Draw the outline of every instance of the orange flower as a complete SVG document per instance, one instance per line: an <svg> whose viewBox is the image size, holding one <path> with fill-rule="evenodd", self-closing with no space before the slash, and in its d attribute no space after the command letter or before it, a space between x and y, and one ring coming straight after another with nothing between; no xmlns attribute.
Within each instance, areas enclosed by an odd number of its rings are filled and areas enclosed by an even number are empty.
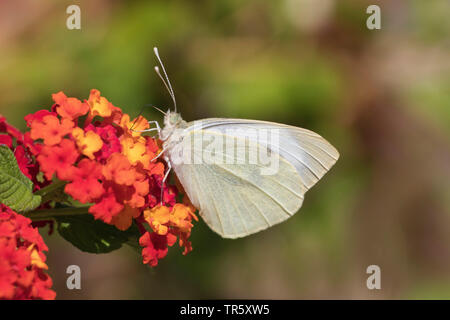
<svg viewBox="0 0 450 320"><path fill-rule="evenodd" d="M149 191L149 184L147 179L141 181L137 181L133 184L134 190L134 192L130 200L126 201L125 202L130 206L134 208L140 208L145 206L145 196L148 195Z"/></svg>
<svg viewBox="0 0 450 320"><path fill-rule="evenodd" d="M64 119L60 122L56 116L48 115L43 117L41 121L33 121L31 124L31 138L34 140L39 139L43 139L45 145L52 146L57 144L61 142L62 138L71 132L73 128L73 121L66 119Z"/></svg>
<svg viewBox="0 0 450 320"><path fill-rule="evenodd" d="M152 160L147 152L146 144L145 139L136 141L130 136L124 136L121 141L122 149L122 153L127 157L131 164L135 165L140 162L145 169L149 168L150 162Z"/></svg>
<svg viewBox="0 0 450 320"><path fill-rule="evenodd" d="M144 211L144 218L149 224L155 232L161 235L165 235L168 231L170 226L176 227L179 232L185 233L189 233L193 226L191 222L193 217L197 219L193 212L191 208L180 203L176 203L171 210L166 206L161 206L159 205L153 208Z"/></svg>
<svg viewBox="0 0 450 320"><path fill-rule="evenodd" d="M121 119L120 124L121 127L123 128L125 132L129 134L133 137L136 138L141 136L141 134L139 131L145 130L149 128L149 126L148 122L144 117L140 116L134 120L130 121L130 118L128 114L124 114Z"/></svg>
<svg viewBox="0 0 450 320"><path fill-rule="evenodd" d="M137 178L138 174L134 168L133 168L128 160L124 155L118 153L114 153L108 160L102 171L103 174L106 179L114 182L120 185L125 185L129 186L133 185Z"/></svg>
<svg viewBox="0 0 450 320"><path fill-rule="evenodd" d="M93 117L98 116L104 117L108 117L112 115L113 108L111 106L113 105L104 97L100 96L100 91L96 90L97 89L92 89L89 96L88 103L90 107L90 113Z"/></svg>
<svg viewBox="0 0 450 320"><path fill-rule="evenodd" d="M101 200L101 201L97 203L89 208L89 212L93 214L96 219L102 220L107 223L111 223L113 218L117 215L123 210L124 206L118 202L111 190L108 191Z"/></svg>
<svg viewBox="0 0 450 320"><path fill-rule="evenodd" d="M191 208L182 204L179 203L175 204L172 210L172 214L170 216L170 223L175 226L182 232L186 233L190 232L193 226L191 222L191 221L194 216L196 220L197 218L194 214Z"/></svg>
<svg viewBox="0 0 450 320"><path fill-rule="evenodd" d="M111 223L116 226L119 230L125 231L126 230L131 226L133 219L139 217L141 213L140 210L133 208L129 206L125 205L124 209L111 220Z"/></svg>
<svg viewBox="0 0 450 320"><path fill-rule="evenodd" d="M147 168L149 176L150 175L157 175L161 177L163 177L165 173L165 167L163 163L161 162L157 162L155 163L150 163L149 167Z"/></svg>
<svg viewBox="0 0 450 320"><path fill-rule="evenodd" d="M103 146L103 142L100 136L93 131L89 131L85 133L81 128L77 127L72 130L72 135L75 139L78 147L80 151L90 159L94 159L94 153L98 152Z"/></svg>
<svg viewBox="0 0 450 320"><path fill-rule="evenodd" d="M82 159L78 165L78 167L73 169L73 174L71 178L72 182L65 186L65 192L70 195L76 200L80 201L82 203L86 203L91 202L101 197L105 192L103 187L99 180L101 177L101 166L97 163L93 161L86 159Z"/></svg>
<svg viewBox="0 0 450 320"><path fill-rule="evenodd" d="M52 95L53 99L58 106L56 106L56 112L63 118L67 118L71 120L74 120L81 116L85 115L89 110L89 105L86 103L84 103L79 100L75 98L68 98L62 91Z"/></svg>
<svg viewBox="0 0 450 320"><path fill-rule="evenodd" d="M49 146L44 146L41 153L36 157L39 163L42 171L44 172L47 179L51 180L54 173L56 172L59 179L63 180L68 179L71 177L73 170L73 165L76 161L79 156L79 154L76 149L73 141L64 138L60 145L51 147Z"/></svg>
<svg viewBox="0 0 450 320"><path fill-rule="evenodd" d="M160 235L166 235L168 231L168 226L166 226L170 220L170 209L165 206L157 206L153 208L144 211L144 218L151 227L153 231Z"/></svg>
<svg viewBox="0 0 450 320"><path fill-rule="evenodd" d="M176 241L176 236L170 233L163 236L156 233L145 232L139 240L139 244L143 247L142 254L144 264L148 264L153 267L158 264L158 260L163 258L167 255L168 251L168 246L172 246Z"/></svg>

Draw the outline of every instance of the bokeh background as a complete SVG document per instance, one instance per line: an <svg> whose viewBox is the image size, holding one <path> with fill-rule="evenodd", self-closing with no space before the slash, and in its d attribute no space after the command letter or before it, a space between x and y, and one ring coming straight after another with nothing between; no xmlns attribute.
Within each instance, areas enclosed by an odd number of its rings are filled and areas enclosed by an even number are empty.
<svg viewBox="0 0 450 320"><path fill-rule="evenodd" d="M106 98L132 115L137 115L145 105L151 104L166 108L170 106L170 98L153 70L156 61L151 49L157 45L167 67L184 119L192 120L208 117L238 117L276 121L310 129L324 136L340 151L341 157L335 166L307 195L301 212L282 224L244 239L224 240L208 229L202 221L195 225L192 236L194 251L185 257L175 246L154 270L141 264L141 257L128 246L108 255L91 255L80 252L55 234L45 238L49 246L48 263L59 299L87 299L246 298L284 299L348 298L357 299L450 298L450 2L446 0L377 0L183 1L106 1L0 0L0 113L20 129L26 128L23 117L33 111L52 106L51 94L61 90L70 96L86 99L91 88L98 88ZM71 264L80 265L82 273L82 289L71 291L66 288L66 267ZM81 30L67 30L66 7L77 3L81 8ZM366 9L371 3L381 6L381 30L368 30ZM373 263L381 268L381 290L368 290L366 268ZM143 114L150 119L161 120L161 115L146 107Z"/></svg>

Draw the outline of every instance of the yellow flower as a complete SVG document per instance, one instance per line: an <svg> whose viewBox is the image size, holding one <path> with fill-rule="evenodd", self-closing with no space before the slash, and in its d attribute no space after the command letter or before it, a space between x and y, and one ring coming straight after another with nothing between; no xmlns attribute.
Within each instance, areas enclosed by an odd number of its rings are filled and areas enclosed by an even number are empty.
<svg viewBox="0 0 450 320"><path fill-rule="evenodd" d="M170 219L171 224L175 226L181 230L183 232L190 232L190 231L193 226L191 222L191 220L194 214L192 212L190 207L186 206L183 204L178 203L174 205Z"/></svg>
<svg viewBox="0 0 450 320"><path fill-rule="evenodd" d="M92 131L84 132L81 128L77 127L72 131L72 135L75 139L78 147L81 152L92 160L94 159L94 154L101 149L103 145L103 141L99 135Z"/></svg>
<svg viewBox="0 0 450 320"><path fill-rule="evenodd" d="M108 117L112 116L113 108L109 101L105 98L101 96L100 95L100 91L96 90L97 89L92 89L89 96L88 103L90 107L90 113L92 117L99 116L104 117Z"/></svg>
<svg viewBox="0 0 450 320"><path fill-rule="evenodd" d="M168 226L164 225L170 221L170 209L165 206L157 206L153 208L144 211L144 217L145 219L156 233L160 235L166 235L168 231Z"/></svg>
<svg viewBox="0 0 450 320"><path fill-rule="evenodd" d="M31 260L31 265L38 267L38 268L48 270L48 266L46 264L42 259L39 254L39 252L35 249L34 248L35 244L33 243L26 249L31 252L30 256Z"/></svg>
<svg viewBox="0 0 450 320"><path fill-rule="evenodd" d="M132 165L136 165L139 161L146 170L149 166L151 161L150 156L147 151L146 143L144 138L136 140L130 135L125 135L121 140L122 150L122 154L126 156Z"/></svg>
<svg viewBox="0 0 450 320"><path fill-rule="evenodd" d="M140 131L148 129L149 127L148 121L143 117L141 116L131 121L129 116L130 115L127 114L123 115L120 122L120 126L126 131L134 138L137 138L141 136L141 132L138 131Z"/></svg>

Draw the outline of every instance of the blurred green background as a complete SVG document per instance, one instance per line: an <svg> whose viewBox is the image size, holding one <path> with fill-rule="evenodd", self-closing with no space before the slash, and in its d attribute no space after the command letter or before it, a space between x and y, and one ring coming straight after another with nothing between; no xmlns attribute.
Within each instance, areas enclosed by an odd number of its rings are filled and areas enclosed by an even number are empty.
<svg viewBox="0 0 450 320"><path fill-rule="evenodd" d="M181 112L186 120L214 117L237 117L277 121L310 129L322 135L340 151L341 157L335 166L307 195L301 212L282 224L244 239L224 240L209 230L203 222L196 223L191 238L195 251L184 257L176 246L154 270L141 264L140 255L125 247L111 254L97 256L82 253L56 235L47 238L49 272L59 299L262 298L266 299L337 298L450 298L450 18L450 2L446 0L377 0L183 1L105 1L2 0L0 4L0 113L19 128L25 129L23 117L31 112L52 106L51 94L61 90L70 96L86 99L91 88L97 88L114 104L135 117L146 104L169 108L170 98L153 70L156 61L151 48L158 46L173 85ZM82 289L71 291L66 288L66 267L72 264L80 265L82 273ZM67 30L66 7L77 3L81 8L81 30ZM368 30L366 9L371 3L381 6L381 30ZM366 268L373 263L381 268L381 290L368 290ZM161 120L161 116L148 107L143 112L148 119Z"/></svg>

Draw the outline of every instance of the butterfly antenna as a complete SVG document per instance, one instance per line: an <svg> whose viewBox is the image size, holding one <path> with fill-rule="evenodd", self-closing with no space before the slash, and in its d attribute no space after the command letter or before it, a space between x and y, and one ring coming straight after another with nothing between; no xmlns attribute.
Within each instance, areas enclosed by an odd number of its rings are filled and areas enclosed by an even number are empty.
<svg viewBox="0 0 450 320"><path fill-rule="evenodd" d="M170 95L174 103L175 109L175 113L176 111L176 105L175 98L170 89L168 85L163 77L160 72L158 67L156 66L154 67L155 71L158 75L164 84Z"/></svg>
<svg viewBox="0 0 450 320"><path fill-rule="evenodd" d="M152 107L160 112L165 115L167 115L167 113L163 111L159 108L155 106L152 106Z"/></svg>
<svg viewBox="0 0 450 320"><path fill-rule="evenodd" d="M174 92L167 74L161 59L159 55L157 47L154 47L154 52L161 66L165 78L162 76L157 66L155 66L155 70L156 72L163 82L171 97L173 101L174 105L175 112L177 112L177 106L175 97Z"/></svg>
<svg viewBox="0 0 450 320"><path fill-rule="evenodd" d="M144 110L145 106L141 109L141 110L140 112L134 121L132 127L129 129L132 131L137 121L142 114Z"/></svg>

